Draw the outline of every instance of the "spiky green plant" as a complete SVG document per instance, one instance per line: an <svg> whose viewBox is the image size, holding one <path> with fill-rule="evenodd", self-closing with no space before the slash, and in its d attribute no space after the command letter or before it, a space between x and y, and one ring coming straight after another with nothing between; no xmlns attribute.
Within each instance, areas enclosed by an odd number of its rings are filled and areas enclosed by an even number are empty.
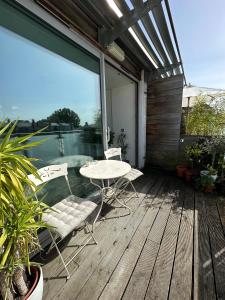
<svg viewBox="0 0 225 300"><path fill-rule="evenodd" d="M43 211L47 206L36 198L33 192L28 193L28 188L33 191L35 187L29 179L27 175L31 173L38 177L37 171L32 162L38 159L29 158L22 154L24 150L32 148L38 145L44 141L32 142L28 142L36 133L32 133L25 136L11 138L16 125L12 123L5 124L1 123L0 128L0 291L4 299L14 299L14 291L17 290L22 295L26 293L28 288L26 281L24 283L25 271L25 266L30 272L30 261L29 257L31 252L40 247L38 240L38 229L45 227L47 226L42 220Z"/></svg>

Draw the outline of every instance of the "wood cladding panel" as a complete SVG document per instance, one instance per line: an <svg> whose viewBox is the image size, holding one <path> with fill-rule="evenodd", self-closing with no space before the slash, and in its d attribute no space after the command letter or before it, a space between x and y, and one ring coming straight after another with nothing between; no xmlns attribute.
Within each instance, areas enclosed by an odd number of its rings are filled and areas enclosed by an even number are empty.
<svg viewBox="0 0 225 300"><path fill-rule="evenodd" d="M183 75L178 75L167 79L157 80L148 83L147 104L146 141L147 146L146 149L146 160L147 164L155 165L167 169L172 169L176 163L176 158L178 154L180 137L181 110L182 106L183 80Z"/></svg>

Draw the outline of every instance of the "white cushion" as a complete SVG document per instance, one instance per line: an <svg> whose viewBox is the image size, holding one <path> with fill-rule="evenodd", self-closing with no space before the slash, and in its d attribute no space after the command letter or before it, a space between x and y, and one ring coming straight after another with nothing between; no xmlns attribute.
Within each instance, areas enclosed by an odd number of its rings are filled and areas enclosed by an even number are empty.
<svg viewBox="0 0 225 300"><path fill-rule="evenodd" d="M140 171L136 169L134 169L132 168L130 172L124 176L122 177L130 181L133 181L139 177L143 175L144 174Z"/></svg>
<svg viewBox="0 0 225 300"><path fill-rule="evenodd" d="M43 221L49 225L55 227L50 230L58 233L61 238L65 237L77 227L94 211L97 206L97 204L87 199L84 199L71 195L66 198L53 206L54 211L50 210L44 213L43 217Z"/></svg>

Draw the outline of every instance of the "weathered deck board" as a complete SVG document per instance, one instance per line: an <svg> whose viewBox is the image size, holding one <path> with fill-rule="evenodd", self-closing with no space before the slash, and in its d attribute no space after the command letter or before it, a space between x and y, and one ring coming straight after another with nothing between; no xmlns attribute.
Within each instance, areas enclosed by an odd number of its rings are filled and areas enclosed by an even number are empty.
<svg viewBox="0 0 225 300"><path fill-rule="evenodd" d="M169 297L171 300L180 298L184 300L191 299L192 295L192 269L193 239L194 205L194 194L192 190L186 188L184 196L184 202L182 215L180 228L179 233L177 246L172 278L171 283Z"/></svg>
<svg viewBox="0 0 225 300"><path fill-rule="evenodd" d="M159 251L153 271L151 276L150 281L145 297L145 299L167 299L168 297L170 282L172 274L173 265L176 248L177 239L179 230L182 211L183 205L183 192L182 188L178 193L176 187L173 193L174 199L174 206L171 208L167 207L164 209L170 209L170 213L169 217L162 240Z"/></svg>
<svg viewBox="0 0 225 300"><path fill-rule="evenodd" d="M69 266L69 270L73 275L68 282L61 274L63 269L58 257L57 260L57 265L59 265L60 271L60 275L53 276L54 272L51 267L45 268L46 272L43 276L48 279L45 284L44 295L45 299L55 299L56 295L60 300L61 296L60 293L67 293L70 289L69 287L74 285L73 280L79 280L79 284L76 282L77 289L79 289L79 285L86 282L79 279L83 276L84 280L95 267L101 259L105 252L107 252L111 244L116 242L116 239L127 222L131 219L131 215L127 214L127 211L122 208L112 210L106 215L107 220L97 225L95 231L95 237L100 244L86 247L83 250ZM145 196L145 194L154 182L154 179L152 180L146 177L143 185L138 186L137 189L140 193L139 199L133 198L129 201L129 205L134 209L135 207L139 206ZM71 240L69 246L63 252L63 257L68 257L72 255L77 248L69 247L73 244L78 245L82 243L82 238L84 235L84 230L82 235L77 241L77 238ZM95 257L95 261L91 264L90 258L92 258ZM64 270L62 274L66 274ZM80 271L83 270L83 273ZM48 276L44 275L49 274ZM79 268L79 275L78 271Z"/></svg>
<svg viewBox="0 0 225 300"><path fill-rule="evenodd" d="M43 268L45 280L44 293L44 300L58 299L63 300L90 300L99 299L103 300L154 299L168 299L175 300L186 299L203 300L225 299L225 287L224 283L225 273L225 239L224 212L225 202L217 201L216 195L208 196L194 191L179 179L158 173L145 176L135 184L139 193L139 198L132 198L128 203L134 211L129 215L124 208L115 208L107 213L104 220L97 221L95 235L99 243L85 247L69 266L72 276L70 280L66 281L61 263L58 257L47 263ZM75 236L71 238L63 251L63 256L69 258L77 247L82 244L87 235L81 229Z"/></svg>
<svg viewBox="0 0 225 300"><path fill-rule="evenodd" d="M87 299L98 299L99 295L100 295L102 290L107 283L107 281L117 265L122 256L124 259L124 254L129 247L133 245L129 245L136 242L140 236L140 232L143 231L144 235L145 235L151 222L150 216L146 215L147 210L145 206L141 205L135 212L136 216L133 220L132 224L126 227L124 231L118 239L117 243L114 247L113 246L100 263L98 267L95 271L90 278L90 280L86 283L90 288L87 289L85 285L80 293L77 298L78 300ZM154 192L154 196L158 193L161 183L153 186ZM112 284L114 287L114 282L112 279ZM138 240L141 244L142 239ZM108 296L104 296L106 300ZM98 283L96 287L96 282Z"/></svg>
<svg viewBox="0 0 225 300"><path fill-rule="evenodd" d="M131 199L129 204L134 211L133 215L128 215L114 219L109 219L104 222L104 229L100 235L97 229L95 235L98 241L98 245L93 248L92 252L85 256L81 254L83 259L82 263L80 263L79 269L73 275L68 282L66 282L57 297L52 297L55 299L62 299L65 297L68 299L75 299L77 295L86 282L97 267L105 255L121 240L121 235L124 239L125 236L126 228L129 228L130 232L135 231L138 224L138 220L139 216L142 216L142 210L138 210L145 196L145 194L149 188L146 184L145 189L138 199ZM119 215L121 215L121 210L124 210L119 207ZM74 291L74 286L77 288ZM131 205L133 200L133 206Z"/></svg>
<svg viewBox="0 0 225 300"><path fill-rule="evenodd" d="M154 203L152 203L152 209L158 209L158 214L155 220L142 251L136 265L132 275L123 295L123 299L140 299L138 300L144 299L148 285L157 256L161 242L161 241L165 228L170 212L170 210L165 210L159 209L161 207L155 208ZM162 197L163 201L167 195L164 192L164 196ZM158 202L159 198L157 197L154 202Z"/></svg>
<svg viewBox="0 0 225 300"><path fill-rule="evenodd" d="M215 201L213 201L212 197L207 197L206 201L207 203L207 212L210 242L212 254L213 265L215 280L217 299L225 299L225 238L222 226L220 222L220 218L218 213L217 206Z"/></svg>
<svg viewBox="0 0 225 300"><path fill-rule="evenodd" d="M143 247L153 226L155 221L158 217L158 214L160 207L157 209L153 207L149 206L148 202L148 209L143 220L131 241L128 246L116 268L113 273L109 281L105 287L99 299L103 300L106 299L111 299L112 297L120 299L129 280L131 274L134 268L139 257ZM153 200L152 198L152 205L154 201L162 197L162 192L165 193L163 189L161 193L160 191Z"/></svg>
<svg viewBox="0 0 225 300"><path fill-rule="evenodd" d="M196 287L198 295L197 299L206 300L212 300L216 299L214 279L212 260L209 240L208 229L208 223L206 213L205 200L205 196L199 193L196 193L195 198L195 202L197 217L198 226L198 230L197 234L195 238L198 242L198 248L196 252L196 257L197 255L199 261L198 268L198 273L196 272L194 280Z"/></svg>

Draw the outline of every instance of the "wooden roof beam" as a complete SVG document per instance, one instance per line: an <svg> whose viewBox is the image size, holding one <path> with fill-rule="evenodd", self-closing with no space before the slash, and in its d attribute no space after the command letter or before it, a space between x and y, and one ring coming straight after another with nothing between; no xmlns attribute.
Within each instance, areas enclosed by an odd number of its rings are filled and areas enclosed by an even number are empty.
<svg viewBox="0 0 225 300"><path fill-rule="evenodd" d="M104 47L108 46L110 44L116 39L120 37L126 30L131 27L140 19L150 11L154 8L161 4L161 0L147 0L146 2L142 3L141 3L133 10L128 12L122 16L114 26L110 29L102 28L102 29L100 33L100 41Z"/></svg>

